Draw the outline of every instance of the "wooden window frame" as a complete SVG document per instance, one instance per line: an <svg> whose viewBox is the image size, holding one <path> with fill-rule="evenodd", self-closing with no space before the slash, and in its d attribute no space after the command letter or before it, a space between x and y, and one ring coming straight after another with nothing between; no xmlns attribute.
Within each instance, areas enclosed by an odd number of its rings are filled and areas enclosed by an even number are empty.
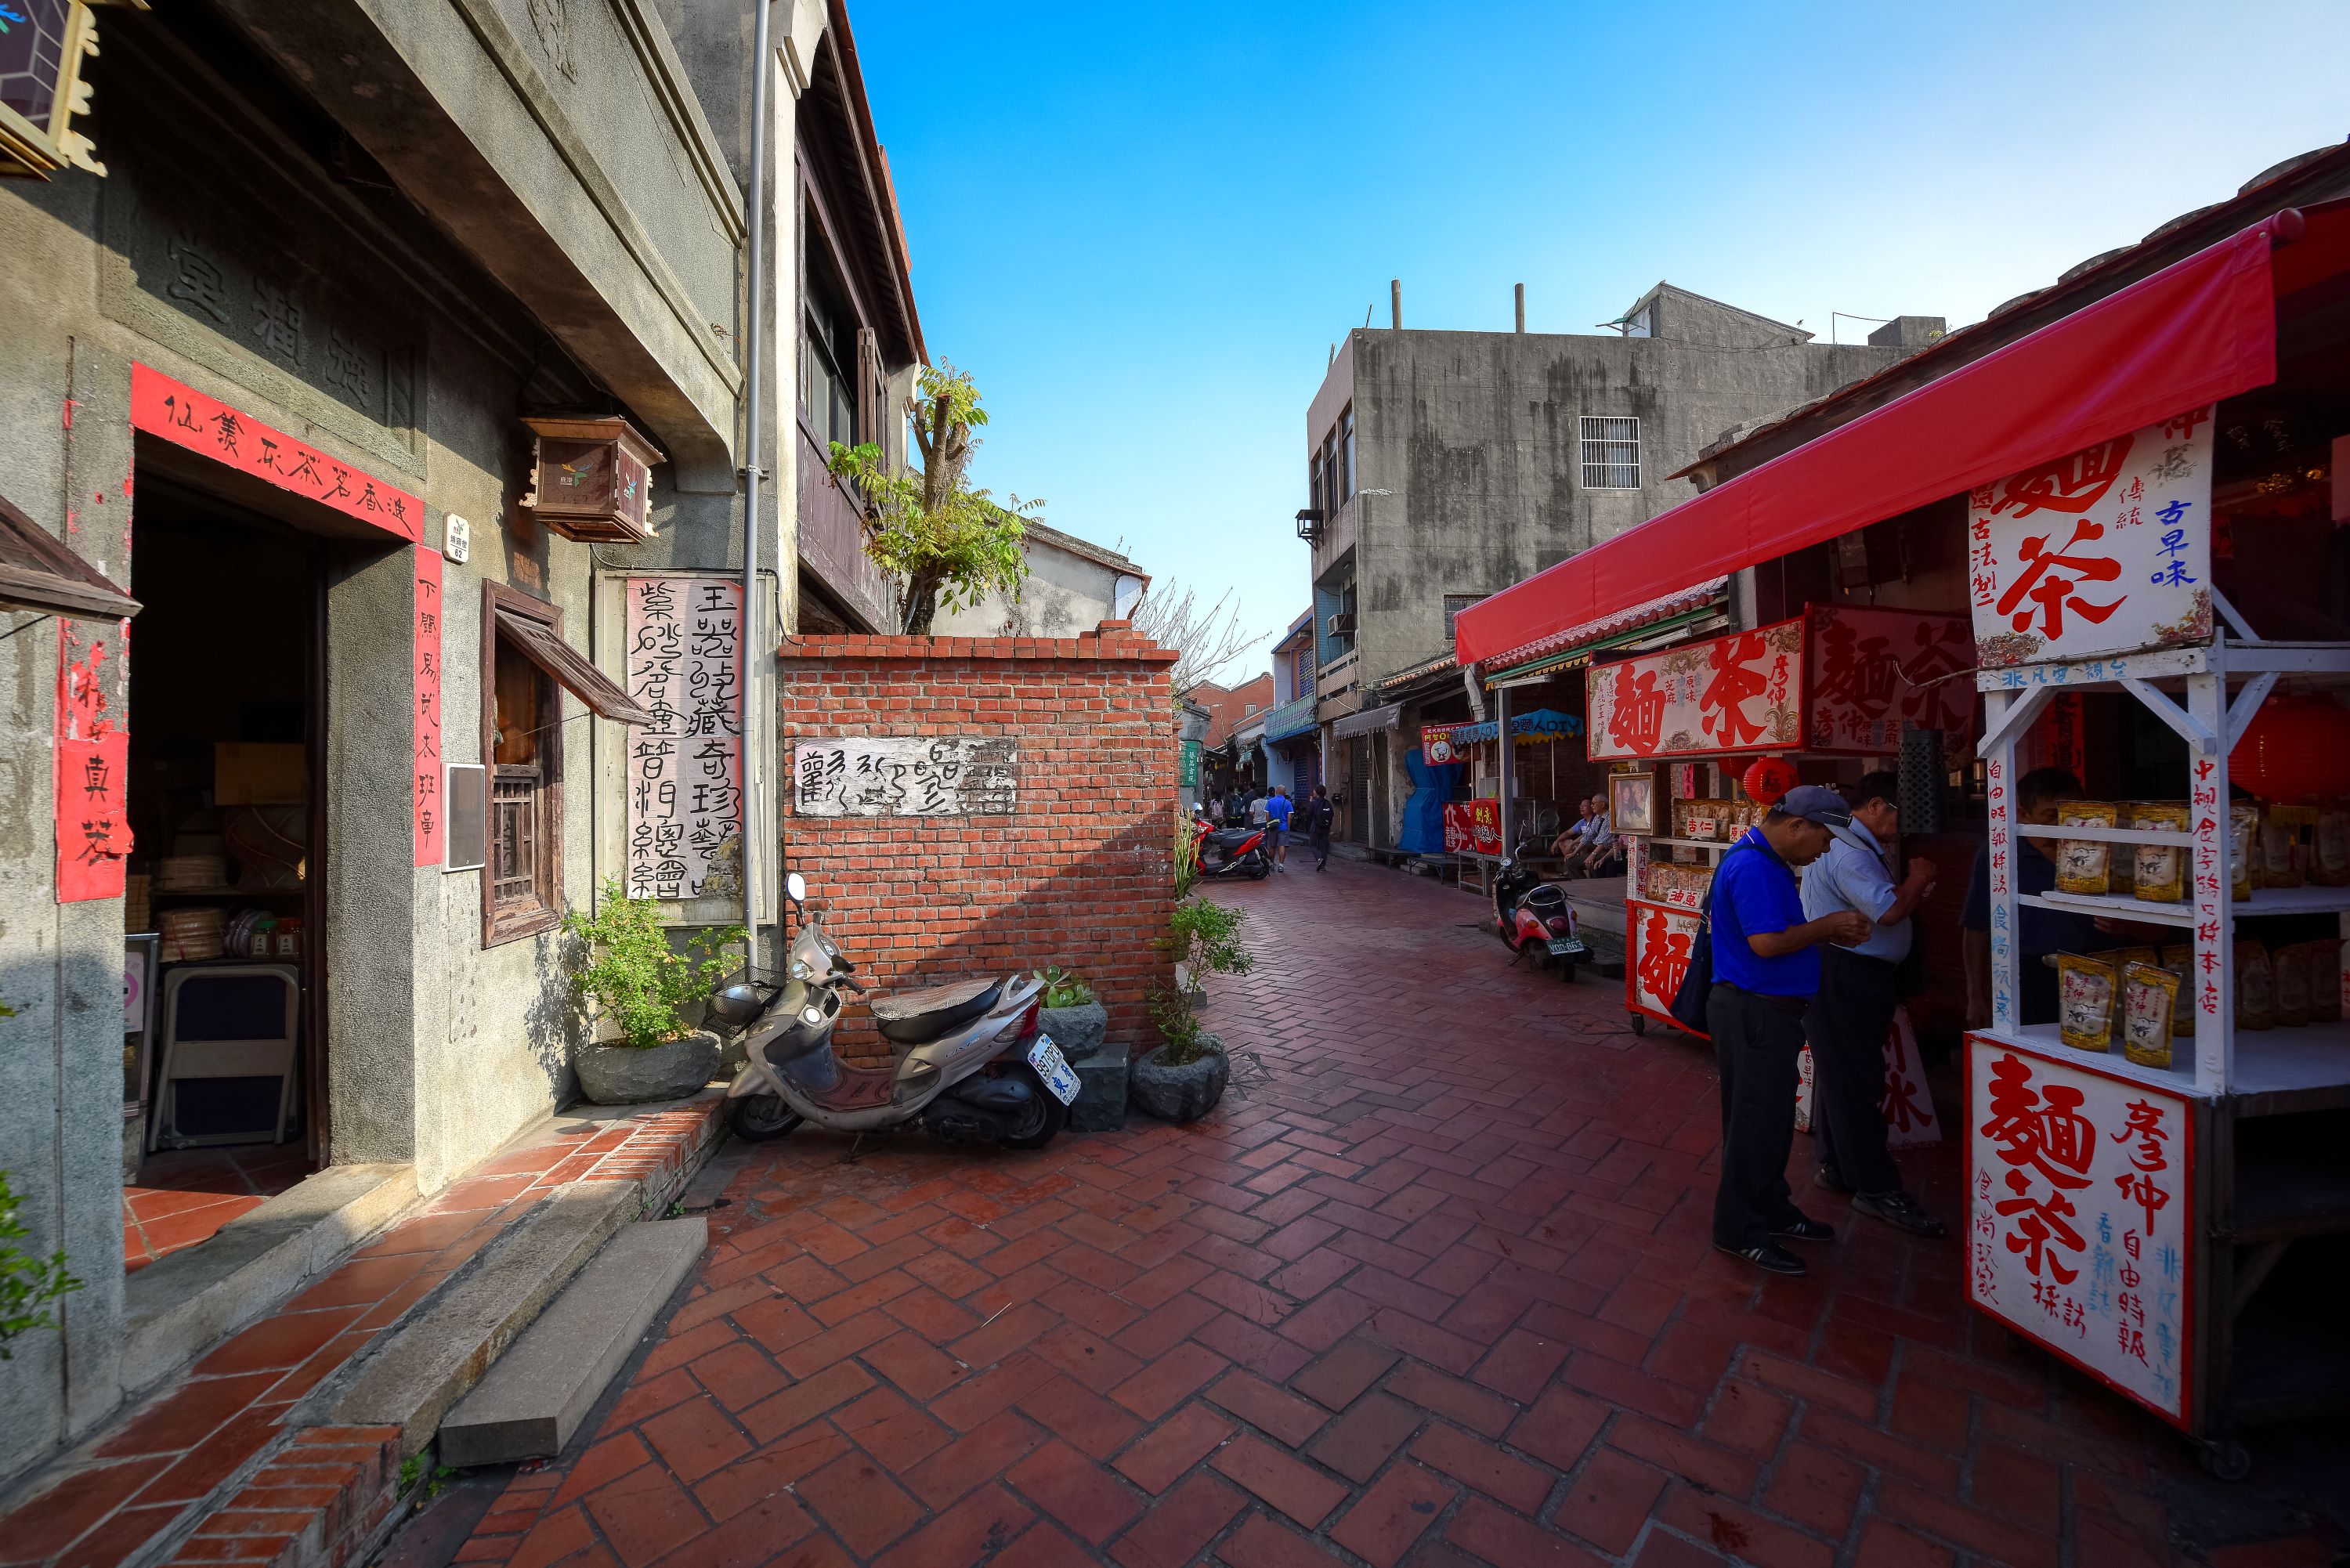
<svg viewBox="0 0 2350 1568"><path fill-rule="evenodd" d="M484 582L481 620L482 757L488 770L489 804L485 860L480 873L484 949L499 946L541 934L558 926L565 911L562 886L563 832L562 687L518 649L513 656L530 667L540 691L541 782L538 787L536 898L535 907L500 907L496 895L496 674L499 653L498 608L540 622L559 637L564 624L561 607L498 584Z"/></svg>

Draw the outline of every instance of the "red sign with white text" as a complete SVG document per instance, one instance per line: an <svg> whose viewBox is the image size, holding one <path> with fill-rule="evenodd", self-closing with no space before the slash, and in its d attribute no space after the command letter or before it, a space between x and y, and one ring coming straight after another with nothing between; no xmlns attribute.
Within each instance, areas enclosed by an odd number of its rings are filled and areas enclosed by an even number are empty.
<svg viewBox="0 0 2350 1568"><path fill-rule="evenodd" d="M1499 801L1491 799L1473 799L1469 801L1446 803L1442 808L1446 853L1499 856L1502 850Z"/></svg>
<svg viewBox="0 0 2350 1568"><path fill-rule="evenodd" d="M1682 1027L1671 1015L1670 1008L1689 969L1694 938L1702 919L1697 913L1635 899L1627 899L1625 977L1627 1007L1634 1012Z"/></svg>
<svg viewBox="0 0 2350 1568"><path fill-rule="evenodd" d="M423 536L424 504L417 497L334 458L305 441L266 425L147 366L133 363L131 385L131 426L414 544Z"/></svg>
<svg viewBox="0 0 2350 1568"><path fill-rule="evenodd" d="M1592 668L1586 672L1588 757L1596 760L1795 748L1804 744L1804 619L1798 618Z"/></svg>
<svg viewBox="0 0 2350 1568"><path fill-rule="evenodd" d="M1884 755L1898 752L1904 725L1953 732L1970 732L1976 694L1970 676L1977 662L1969 617L1860 606L1810 606L1806 646L1809 751Z"/></svg>
<svg viewBox="0 0 2350 1568"><path fill-rule="evenodd" d="M442 863L445 836L441 697L442 668L442 560L438 551L421 545L414 548L414 623L413 653L414 732L413 771L415 866L427 867Z"/></svg>
<svg viewBox="0 0 2350 1568"><path fill-rule="evenodd" d="M58 669L54 737L54 812L57 899L59 903L118 898L125 894L125 862L133 842L124 804L128 774L128 736L123 716L108 695L107 659L120 659L128 624L58 618Z"/></svg>

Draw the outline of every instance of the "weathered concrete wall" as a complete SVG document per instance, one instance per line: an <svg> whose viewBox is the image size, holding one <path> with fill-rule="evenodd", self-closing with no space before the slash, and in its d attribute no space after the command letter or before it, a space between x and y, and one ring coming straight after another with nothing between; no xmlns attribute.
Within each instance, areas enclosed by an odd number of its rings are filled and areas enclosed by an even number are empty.
<svg viewBox="0 0 2350 1568"><path fill-rule="evenodd" d="M971 607L940 614L934 620L935 634L972 637L1070 637L1091 631L1104 619L1120 618L1119 590L1121 577L1132 581L1139 574L1129 562L1124 569L1059 542L1067 536L1032 524L1024 545L1029 572L1016 598L993 591Z"/></svg>

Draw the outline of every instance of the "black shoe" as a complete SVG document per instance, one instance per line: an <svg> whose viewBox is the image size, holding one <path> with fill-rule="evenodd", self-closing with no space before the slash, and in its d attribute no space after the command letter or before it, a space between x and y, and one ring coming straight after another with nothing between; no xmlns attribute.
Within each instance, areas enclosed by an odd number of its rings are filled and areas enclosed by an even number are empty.
<svg viewBox="0 0 2350 1568"><path fill-rule="evenodd" d="M1905 1191L1896 1190L1888 1193L1855 1195L1851 1205L1856 1211L1878 1218L1909 1233L1929 1239L1941 1239L1947 1235L1946 1224L1926 1213Z"/></svg>
<svg viewBox="0 0 2350 1568"><path fill-rule="evenodd" d="M1783 1248L1769 1243L1752 1248L1741 1249L1716 1242L1717 1249L1746 1261L1769 1272L1788 1277L1803 1277L1808 1272L1802 1261Z"/></svg>
<svg viewBox="0 0 2350 1568"><path fill-rule="evenodd" d="M1845 1181L1837 1168L1831 1164L1822 1163L1817 1168L1814 1180L1815 1186L1830 1191L1844 1194L1852 1193L1855 1189Z"/></svg>
<svg viewBox="0 0 2350 1568"><path fill-rule="evenodd" d="M1808 1217L1799 1216L1793 1221L1784 1225L1773 1227L1771 1233L1776 1239L1809 1241L1826 1241L1835 1240L1836 1233L1832 1225Z"/></svg>

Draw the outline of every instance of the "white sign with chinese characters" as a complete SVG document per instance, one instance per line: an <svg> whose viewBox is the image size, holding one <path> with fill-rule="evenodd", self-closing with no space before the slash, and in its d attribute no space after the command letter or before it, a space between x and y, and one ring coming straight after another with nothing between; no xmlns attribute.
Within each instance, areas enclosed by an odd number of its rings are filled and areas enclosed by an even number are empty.
<svg viewBox="0 0 2350 1568"><path fill-rule="evenodd" d="M952 816L1011 815L1018 805L1017 742L1009 737L858 737L802 740L795 746L794 774L795 811L803 816Z"/></svg>
<svg viewBox="0 0 2350 1568"><path fill-rule="evenodd" d="M2186 1425L2189 1411L2192 1166L2191 1106L2179 1096L2045 1058L1975 1034L1968 1046L1968 1290L1974 1304L2176 1424Z"/></svg>
<svg viewBox="0 0 2350 1568"><path fill-rule="evenodd" d="M1970 496L1970 581L1975 639L1981 667L1995 668L2209 641L2213 626L2210 590L2212 407L2205 406L1979 487Z"/></svg>
<svg viewBox="0 0 2350 1568"><path fill-rule="evenodd" d="M650 576L626 578L626 690L653 715L649 724L628 731L627 883L629 897L669 900L740 895L743 832L741 582L733 578Z"/></svg>

